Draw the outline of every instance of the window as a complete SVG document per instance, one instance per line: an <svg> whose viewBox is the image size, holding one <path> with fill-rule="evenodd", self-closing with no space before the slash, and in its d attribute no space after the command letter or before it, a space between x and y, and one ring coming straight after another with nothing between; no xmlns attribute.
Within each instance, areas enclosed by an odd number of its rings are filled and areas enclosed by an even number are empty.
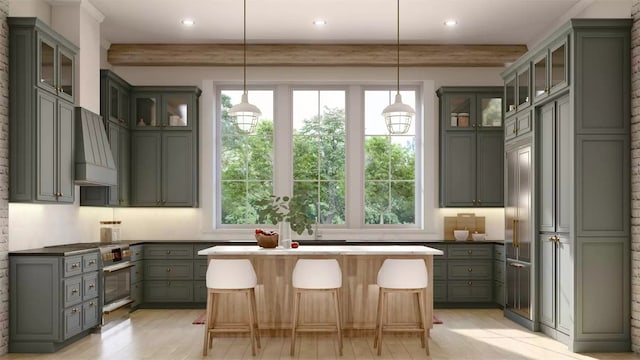
<svg viewBox="0 0 640 360"><path fill-rule="evenodd" d="M253 204L258 200L271 195L273 187L273 91L248 91L249 100L261 109L262 115L253 134L248 135L240 133L227 113L231 106L240 102L242 91L230 90L221 91L220 98L222 109L220 127L221 140L220 145L220 174L221 224L255 224L257 220L257 213Z"/></svg>
<svg viewBox="0 0 640 360"><path fill-rule="evenodd" d="M255 133L248 135L239 133L227 114L230 107L240 101L241 91L222 88L219 93L221 107L218 129L218 188L216 205L219 209L216 224L223 227L233 225L255 225L258 217L255 202L272 194L304 197L308 207L307 216L317 219L322 228L328 226L339 229L385 226L416 227L417 212L422 203L416 194L420 178L417 174L416 159L420 157L416 128L421 118L418 101L419 89L415 87L401 90L403 102L412 106L418 112L408 134L389 136L381 113L383 108L394 101L396 91L393 86L372 88L356 85L341 87L297 87L279 85L270 90L249 90L249 101L259 107L263 113ZM281 193L273 189L291 189L287 192ZM274 103L281 107L274 111Z"/></svg>
<svg viewBox="0 0 640 360"><path fill-rule="evenodd" d="M415 224L415 143L415 120L406 134L390 136L380 115L385 107L395 100L395 91L383 90L366 90L364 98L365 106L365 179L364 224ZM415 108L416 91L401 91L403 102Z"/></svg>
<svg viewBox="0 0 640 360"><path fill-rule="evenodd" d="M346 160L345 111L345 91L323 90L293 90L293 194L309 199L315 206L308 215L315 217L320 224L344 224L346 219L345 208L345 164Z"/></svg>

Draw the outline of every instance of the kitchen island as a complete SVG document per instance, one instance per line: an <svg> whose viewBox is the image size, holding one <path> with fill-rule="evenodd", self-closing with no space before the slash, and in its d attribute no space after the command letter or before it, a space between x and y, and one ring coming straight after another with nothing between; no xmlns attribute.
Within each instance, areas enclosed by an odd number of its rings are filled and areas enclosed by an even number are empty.
<svg viewBox="0 0 640 360"><path fill-rule="evenodd" d="M337 259L341 267L343 278L341 293L343 330L348 334L372 334L375 327L376 309L378 296L377 273L384 260L388 258L419 258L425 260L429 279L425 304L428 330L432 327L433 298L433 255L443 255L442 251L424 246L404 245L373 246L359 245L332 245L322 246L304 245L294 249L267 249L256 246L215 246L198 251L198 255L205 255L210 259L218 258L231 259L246 258L252 262L258 278L258 284L256 291L259 326L264 332L277 334L291 329L293 302L293 289L291 285L291 274L298 258L326 258ZM302 299L310 302L301 309L300 320L304 323L322 323L331 321L334 311L330 303L320 294ZM404 324L415 323L417 318L415 298L398 294L390 294L388 311L394 322ZM220 301L217 314L217 321L231 323L242 318L246 305L241 297L228 296Z"/></svg>

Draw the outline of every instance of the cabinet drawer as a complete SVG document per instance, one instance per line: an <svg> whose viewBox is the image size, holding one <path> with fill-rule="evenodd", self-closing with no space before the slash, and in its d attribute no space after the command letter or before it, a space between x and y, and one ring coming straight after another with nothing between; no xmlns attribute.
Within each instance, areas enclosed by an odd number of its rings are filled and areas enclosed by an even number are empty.
<svg viewBox="0 0 640 360"><path fill-rule="evenodd" d="M193 302L194 296L193 297L194 281L151 281L145 280L143 289L144 293L144 301L148 303L159 302Z"/></svg>
<svg viewBox="0 0 640 360"><path fill-rule="evenodd" d="M194 301L197 302L201 302L206 303L207 295L207 291L206 282L204 281L194 281Z"/></svg>
<svg viewBox="0 0 640 360"><path fill-rule="evenodd" d="M449 280L464 280L468 279L483 280L492 280L492 262L480 260L474 261L459 261L449 260L447 268L447 276Z"/></svg>
<svg viewBox="0 0 640 360"><path fill-rule="evenodd" d="M504 272L505 262L501 261L494 260L493 269L493 279L497 281L504 282Z"/></svg>
<svg viewBox="0 0 640 360"><path fill-rule="evenodd" d="M503 261L505 260L505 256L504 245L493 244L494 258L494 260L498 260Z"/></svg>
<svg viewBox="0 0 640 360"><path fill-rule="evenodd" d="M448 302L492 302L493 298L493 290L492 281L470 281L449 281L447 290L448 292Z"/></svg>
<svg viewBox="0 0 640 360"><path fill-rule="evenodd" d="M528 113L529 112L525 112L524 114L518 116L516 122L517 120L517 135L520 136L530 132L531 130L531 118Z"/></svg>
<svg viewBox="0 0 640 360"><path fill-rule="evenodd" d="M173 260L169 261L151 260L144 260L144 272L145 280L193 280L193 260Z"/></svg>
<svg viewBox="0 0 640 360"><path fill-rule="evenodd" d="M83 300L87 300L98 296L98 275L97 271L92 273L85 274L82 276L83 288Z"/></svg>
<svg viewBox="0 0 640 360"><path fill-rule="evenodd" d="M134 301L133 302L131 306L136 307L140 305L143 301L143 282L139 282L131 285L131 296Z"/></svg>
<svg viewBox="0 0 640 360"><path fill-rule="evenodd" d="M195 260L194 263L194 280L205 280L206 278L206 274L208 266L208 261L206 260Z"/></svg>
<svg viewBox="0 0 640 360"><path fill-rule="evenodd" d="M71 256L63 258L64 266L64 277L74 276L82 273L82 256Z"/></svg>
<svg viewBox="0 0 640 360"><path fill-rule="evenodd" d="M493 287L494 297L494 301L503 307L504 307L505 303L505 294L504 283L498 281L494 281Z"/></svg>
<svg viewBox="0 0 640 360"><path fill-rule="evenodd" d="M193 259L193 245L180 244L164 245L148 244L144 246L144 259Z"/></svg>
<svg viewBox="0 0 640 360"><path fill-rule="evenodd" d="M493 259L493 251L492 244L480 244L478 245L455 245L449 246L448 253L448 259Z"/></svg>
<svg viewBox="0 0 640 360"><path fill-rule="evenodd" d="M433 263L433 276L434 280L446 280L447 269L446 268L447 264L446 261L442 260L434 260Z"/></svg>
<svg viewBox="0 0 640 360"><path fill-rule="evenodd" d="M447 298L447 285L446 281L434 281L434 287L433 292L434 302L446 302Z"/></svg>
<svg viewBox="0 0 640 360"><path fill-rule="evenodd" d="M138 245L136 245L130 246L130 253L131 251L130 261L138 261L143 259L143 254L144 248L142 244Z"/></svg>
<svg viewBox="0 0 640 360"><path fill-rule="evenodd" d="M96 271L98 270L98 258L99 254L100 253L96 252L95 253L87 254L82 256L83 270L83 272L87 272Z"/></svg>
<svg viewBox="0 0 640 360"><path fill-rule="evenodd" d="M82 330L82 305L78 305L67 309L64 312L64 338L65 340L81 332Z"/></svg>
<svg viewBox="0 0 640 360"><path fill-rule="evenodd" d="M82 300L82 276L70 278L63 280L64 296L64 307L68 307L80 303Z"/></svg>
<svg viewBox="0 0 640 360"><path fill-rule="evenodd" d="M213 243L205 243L203 244L196 244L192 247L194 248L193 257L195 259L204 259L207 257L205 256L198 255L198 251L214 246Z"/></svg>
<svg viewBox="0 0 640 360"><path fill-rule="evenodd" d="M441 250L443 253L443 255L439 256L441 255L434 256L434 259L446 259L447 257L447 247L445 244L437 243L427 243L426 246L434 249Z"/></svg>
<svg viewBox="0 0 640 360"><path fill-rule="evenodd" d="M140 281L143 280L144 276L144 262L142 261L137 261L133 262L134 266L131 269L131 283L135 283Z"/></svg>
<svg viewBox="0 0 640 360"><path fill-rule="evenodd" d="M83 303L82 312L83 320L82 318L83 325L82 329L85 330L97 326L100 322L100 313L98 303L98 298L94 298Z"/></svg>

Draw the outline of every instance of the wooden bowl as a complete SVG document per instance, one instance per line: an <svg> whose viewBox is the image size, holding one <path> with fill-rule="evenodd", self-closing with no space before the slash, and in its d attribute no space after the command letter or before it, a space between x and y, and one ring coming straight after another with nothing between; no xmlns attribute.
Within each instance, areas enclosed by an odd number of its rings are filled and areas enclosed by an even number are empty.
<svg viewBox="0 0 640 360"><path fill-rule="evenodd" d="M255 234L255 237L259 246L265 248L273 248L277 247L279 238L278 234L270 235L259 234Z"/></svg>

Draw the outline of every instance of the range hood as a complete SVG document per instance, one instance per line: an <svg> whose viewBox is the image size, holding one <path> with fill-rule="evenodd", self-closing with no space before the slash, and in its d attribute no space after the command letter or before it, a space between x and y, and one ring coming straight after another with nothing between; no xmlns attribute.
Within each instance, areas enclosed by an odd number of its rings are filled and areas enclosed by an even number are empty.
<svg viewBox="0 0 640 360"><path fill-rule="evenodd" d="M117 185L117 170L101 116L81 107L75 107L75 184L83 186L102 186Z"/></svg>

